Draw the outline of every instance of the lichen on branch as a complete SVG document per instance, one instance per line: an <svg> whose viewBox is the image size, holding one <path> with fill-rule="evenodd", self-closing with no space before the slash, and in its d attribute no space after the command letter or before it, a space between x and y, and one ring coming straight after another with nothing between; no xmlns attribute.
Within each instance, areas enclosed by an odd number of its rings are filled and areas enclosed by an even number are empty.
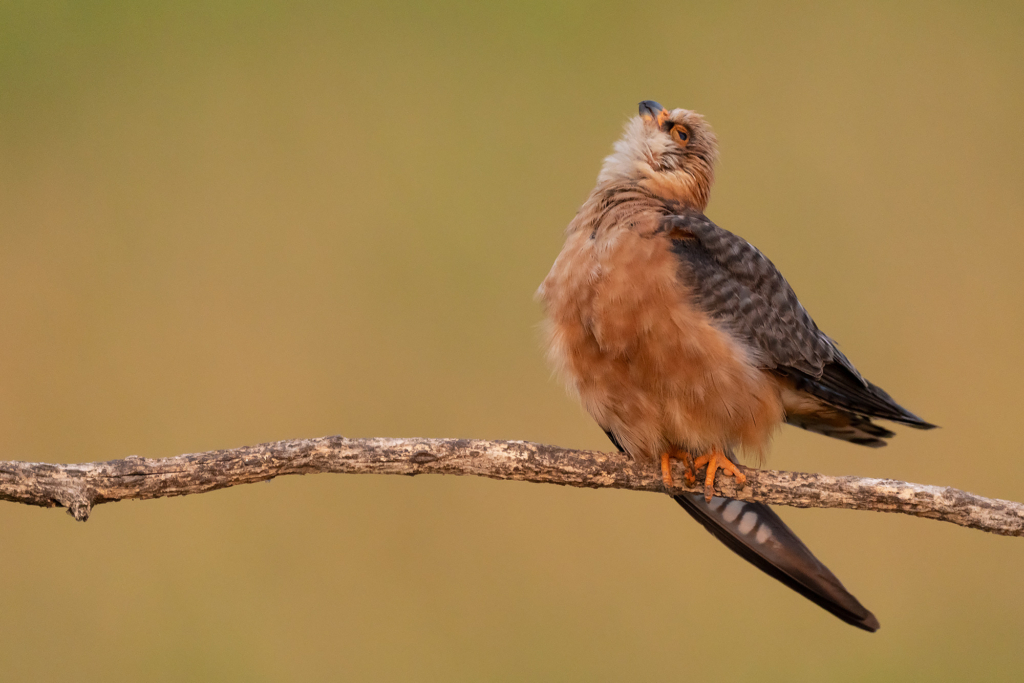
<svg viewBox="0 0 1024 683"><path fill-rule="evenodd" d="M335 436L309 439L299 439L158 459L130 456L121 460L79 464L55 464L0 461L0 500L46 507L64 506L77 520L85 521L96 504L193 494L295 474L434 474L467 475L589 488L613 488L666 493L659 471L639 465L620 453L574 450L520 441L493 441L450 439L351 439ZM744 468L748 481L738 489L730 477L717 477L716 486L723 496L797 507L842 508L900 513L939 520L1003 535L1024 536L1024 504L978 496L958 489L889 480ZM703 490L683 485L681 464L674 480L681 483L673 492Z"/></svg>

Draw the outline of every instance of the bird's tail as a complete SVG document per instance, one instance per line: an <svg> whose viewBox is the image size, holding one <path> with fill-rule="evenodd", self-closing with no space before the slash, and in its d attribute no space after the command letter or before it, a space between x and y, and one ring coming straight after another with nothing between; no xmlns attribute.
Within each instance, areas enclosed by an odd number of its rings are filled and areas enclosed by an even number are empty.
<svg viewBox="0 0 1024 683"><path fill-rule="evenodd" d="M771 508L762 503L743 501L716 496L708 504L701 493L672 496L686 511L720 541L750 563L851 625L872 632L879 628L879 622L808 549Z"/></svg>
<svg viewBox="0 0 1024 683"><path fill-rule="evenodd" d="M753 565L851 625L872 632L877 631L880 625L876 617L851 594L825 565L818 560L772 509L765 504L713 496L710 502L706 502L703 493L684 493L673 497L692 517L721 542ZM605 429L606 435L620 452L626 452L612 432ZM735 462L733 454L727 451L727 456Z"/></svg>

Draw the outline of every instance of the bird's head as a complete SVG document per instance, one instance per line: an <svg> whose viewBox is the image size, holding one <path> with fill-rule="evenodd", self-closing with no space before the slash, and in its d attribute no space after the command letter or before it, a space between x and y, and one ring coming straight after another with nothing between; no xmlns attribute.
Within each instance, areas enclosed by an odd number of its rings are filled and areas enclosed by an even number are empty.
<svg viewBox="0 0 1024 683"><path fill-rule="evenodd" d="M701 115L685 109L666 109L656 102L648 100L639 103L639 115L628 121L623 137L614 144L614 153L605 159L598 183L636 182L662 197L681 202L692 208L703 211L707 204L714 177L714 166L717 159L717 139L709 126Z"/></svg>

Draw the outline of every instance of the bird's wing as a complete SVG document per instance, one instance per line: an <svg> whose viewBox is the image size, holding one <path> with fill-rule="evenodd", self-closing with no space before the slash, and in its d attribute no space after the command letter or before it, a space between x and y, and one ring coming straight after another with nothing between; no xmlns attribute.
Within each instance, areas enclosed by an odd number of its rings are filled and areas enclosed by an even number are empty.
<svg viewBox="0 0 1024 683"><path fill-rule="evenodd" d="M820 331L783 276L767 257L741 237L719 227L699 212L682 212L664 218L661 227L671 240L673 251L679 260L684 282L691 289L697 304L722 327L746 343L764 368L790 367L818 377L827 363L834 361L849 363L829 338Z"/></svg>
<svg viewBox="0 0 1024 683"><path fill-rule="evenodd" d="M741 237L719 227L698 211L679 211L662 219L659 231L669 236L673 252L679 260L681 277L698 306L725 330L745 343L761 367L788 379L797 389L831 406L858 416L883 418L922 428L933 426L901 407L885 392L865 379L828 336L821 332L784 277L767 257Z"/></svg>

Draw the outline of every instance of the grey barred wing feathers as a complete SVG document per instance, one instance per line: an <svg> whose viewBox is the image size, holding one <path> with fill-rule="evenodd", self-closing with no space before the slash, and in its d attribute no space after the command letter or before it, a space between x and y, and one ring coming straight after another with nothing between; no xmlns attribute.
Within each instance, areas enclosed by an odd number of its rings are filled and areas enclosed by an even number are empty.
<svg viewBox="0 0 1024 683"><path fill-rule="evenodd" d="M826 335L821 333L786 280L768 258L742 238L717 226L701 213L685 211L663 219L662 228L672 240L672 247L680 262L683 280L691 290L702 309L732 334L745 342L755 355L756 361L766 368L789 367L818 377L827 363L837 360L855 372Z"/></svg>
<svg viewBox="0 0 1024 683"><path fill-rule="evenodd" d="M895 402L887 393L864 378L827 335L821 332L788 283L771 261L744 239L719 227L700 212L684 210L663 219L659 230L671 238L673 252L679 260L681 277L703 311L730 333L745 343L761 367L786 380L798 391L808 395L844 414L838 422L833 417L823 422L820 414L804 415L786 414L790 423L813 431L864 445L878 446L894 434L863 418L881 418L924 429L934 427Z"/></svg>

